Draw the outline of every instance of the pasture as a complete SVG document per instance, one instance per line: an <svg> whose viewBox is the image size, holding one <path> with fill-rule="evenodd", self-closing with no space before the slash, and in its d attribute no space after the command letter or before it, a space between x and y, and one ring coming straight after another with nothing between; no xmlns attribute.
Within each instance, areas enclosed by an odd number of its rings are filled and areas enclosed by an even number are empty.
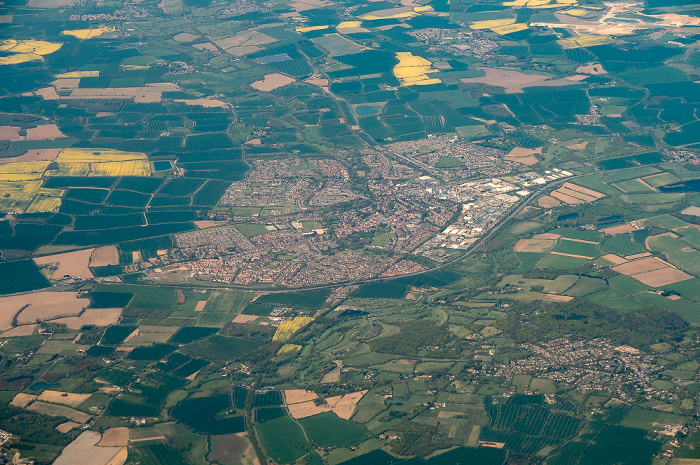
<svg viewBox="0 0 700 465"><path fill-rule="evenodd" d="M288 463L296 460L302 457L308 453L310 449L305 439L303 430L295 421L290 418L285 416L256 425L256 431L259 436L263 446L268 455L278 463Z"/></svg>

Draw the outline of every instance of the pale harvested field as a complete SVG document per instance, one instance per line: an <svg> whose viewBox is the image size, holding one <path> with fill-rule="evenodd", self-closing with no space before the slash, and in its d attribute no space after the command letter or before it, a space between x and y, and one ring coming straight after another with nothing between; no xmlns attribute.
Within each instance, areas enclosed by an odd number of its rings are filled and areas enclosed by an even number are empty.
<svg viewBox="0 0 700 465"><path fill-rule="evenodd" d="M556 244L556 239L521 239L515 244L514 248L515 252L524 252L543 253L548 251L552 249Z"/></svg>
<svg viewBox="0 0 700 465"><path fill-rule="evenodd" d="M23 137L19 135L20 127L10 126L0 126L0 140L4 140L17 141L23 140Z"/></svg>
<svg viewBox="0 0 700 465"><path fill-rule="evenodd" d="M179 90L179 87L173 83L155 83L140 87L102 88L77 88L73 90L69 96L63 96L60 98L64 100L79 99L129 99L133 98L137 103L152 103L160 100L162 92Z"/></svg>
<svg viewBox="0 0 700 465"><path fill-rule="evenodd" d="M201 312L202 311L203 311L206 305L207 301L205 300L203 301L198 301L197 305L196 303L195 311Z"/></svg>
<svg viewBox="0 0 700 465"><path fill-rule="evenodd" d="M348 420L352 417L357 404L368 391L366 390L344 395L327 398L326 401L331 410L339 417Z"/></svg>
<svg viewBox="0 0 700 465"><path fill-rule="evenodd" d="M315 405L314 401L308 401L306 402L296 403L288 406L289 414L295 419L299 419L330 411L332 410L328 406L324 405L319 406Z"/></svg>
<svg viewBox="0 0 700 465"><path fill-rule="evenodd" d="M514 147L505 157L506 160L512 161L524 164L529 166L534 164L538 162L536 155L541 155L542 146L536 149L528 149L520 147Z"/></svg>
<svg viewBox="0 0 700 465"><path fill-rule="evenodd" d="M100 441L97 445L101 447L124 447L128 445L129 437L129 429L125 427L117 427L108 429L104 432Z"/></svg>
<svg viewBox="0 0 700 465"><path fill-rule="evenodd" d="M555 192L571 197L586 203L589 203L596 200L596 197L581 193L577 191L565 187L561 187Z"/></svg>
<svg viewBox="0 0 700 465"><path fill-rule="evenodd" d="M52 140L56 139L67 138L67 136L61 132L59 128L54 124L46 124L48 125L43 125L32 128L27 129L27 133L26 140Z"/></svg>
<svg viewBox="0 0 700 465"><path fill-rule="evenodd" d="M561 186L563 187L582 194L593 197L597 199L605 197L605 194L599 192L594 190L577 185L570 182L566 182Z"/></svg>
<svg viewBox="0 0 700 465"><path fill-rule="evenodd" d="M649 252L642 252L644 253L635 254L628 256L623 257L627 260L635 260L639 258L651 256L651 253Z"/></svg>
<svg viewBox="0 0 700 465"><path fill-rule="evenodd" d="M554 233L542 233L533 236L533 239L557 239L561 237L561 235Z"/></svg>
<svg viewBox="0 0 700 465"><path fill-rule="evenodd" d="M289 405L309 401L311 401L319 397L312 391L309 391L301 389L297 389L293 390L284 390L285 403Z"/></svg>
<svg viewBox="0 0 700 465"><path fill-rule="evenodd" d="M214 52L217 52L219 49L213 43L207 42L203 42L205 43L202 43L191 45L195 48L199 50L206 50Z"/></svg>
<svg viewBox="0 0 700 465"><path fill-rule="evenodd" d="M17 407L24 408L32 402L37 398L37 396L24 393L17 393L9 404Z"/></svg>
<svg viewBox="0 0 700 465"><path fill-rule="evenodd" d="M336 368L331 371L325 374L321 380L321 384L334 383L339 381L340 377L340 368Z"/></svg>
<svg viewBox="0 0 700 465"><path fill-rule="evenodd" d="M602 229L599 231L609 235L615 235L633 232L635 229L631 224L628 223L626 224L612 227L608 228Z"/></svg>
<svg viewBox="0 0 700 465"><path fill-rule="evenodd" d="M572 205L582 204L585 203L584 201L566 194L560 191L561 188L551 192L551 196L565 203Z"/></svg>
<svg viewBox="0 0 700 465"><path fill-rule="evenodd" d="M571 144L571 145L566 146L567 149L574 150L584 150L586 147L588 143L587 141L584 142Z"/></svg>
<svg viewBox="0 0 700 465"><path fill-rule="evenodd" d="M542 300L546 301L559 302L568 302L574 299L570 296L559 295L555 294L545 294L542 299Z"/></svg>
<svg viewBox="0 0 700 465"><path fill-rule="evenodd" d="M203 220L198 221L194 222L198 229L205 229L213 227L221 226L227 223L226 221Z"/></svg>
<svg viewBox="0 0 700 465"><path fill-rule="evenodd" d="M72 430L80 426L80 424L75 422L69 421L62 423L55 427L56 430L63 434L67 433Z"/></svg>
<svg viewBox="0 0 700 465"><path fill-rule="evenodd" d="M324 78L316 78L312 77L305 80L304 82L321 87L322 88L327 87L329 84L328 80Z"/></svg>
<svg viewBox="0 0 700 465"><path fill-rule="evenodd" d="M18 337L29 336L33 334L35 330L38 325L36 324L29 324L15 327L1 333L0 336L1 338L14 337Z"/></svg>
<svg viewBox="0 0 700 465"><path fill-rule="evenodd" d="M608 254L601 257L602 258L615 265L620 265L627 262L627 260L615 254L610 253L612 254Z"/></svg>
<svg viewBox="0 0 700 465"><path fill-rule="evenodd" d="M54 417L57 416L62 416L82 424L88 421L92 416L88 414L75 410L69 407L59 405L49 404L37 401L36 401L29 405L26 409Z"/></svg>
<svg viewBox="0 0 700 465"><path fill-rule="evenodd" d="M599 242L585 240L581 239L569 238L562 237L561 240L565 241L574 242L584 243L597 245L598 243Z"/></svg>
<svg viewBox="0 0 700 465"><path fill-rule="evenodd" d="M259 317L254 315L249 315L239 314L231 321L234 323L242 323L240 324L249 323L254 321Z"/></svg>
<svg viewBox="0 0 700 465"><path fill-rule="evenodd" d="M546 75L528 74L516 71L493 68L476 67L486 73L484 77L470 78L463 78L459 81L466 83L482 83L505 88L506 93L523 93L523 88L536 86L541 87L555 87L575 85L589 76L583 75L576 75L563 78L553 78Z"/></svg>
<svg viewBox="0 0 700 465"><path fill-rule="evenodd" d="M134 332L139 332L135 336L131 335L122 343L122 347L131 347L146 346L155 343L164 343L178 330L178 326L158 326L142 325Z"/></svg>
<svg viewBox="0 0 700 465"><path fill-rule="evenodd" d="M35 258L34 260L37 265L43 266L58 262L58 266L50 278L56 280L62 279L66 275L73 277L80 277L87 279L94 277L88 267L92 253L96 249L87 249L77 251L58 254Z"/></svg>
<svg viewBox="0 0 700 465"><path fill-rule="evenodd" d="M649 257L633 261L614 267L613 270L621 274L632 276L641 273L645 273L650 271L659 270L663 268L670 268L670 265L655 257Z"/></svg>
<svg viewBox="0 0 700 465"><path fill-rule="evenodd" d="M595 257L584 256L580 255L572 254L557 252L550 252L550 254L562 256L577 258L589 259L594 259Z"/></svg>
<svg viewBox="0 0 700 465"><path fill-rule="evenodd" d="M658 287L694 278L690 275L689 275L678 269L668 267L647 272L635 274L632 277L646 285L654 287Z"/></svg>
<svg viewBox="0 0 700 465"><path fill-rule="evenodd" d="M201 37L200 35L196 35L189 33L179 33L174 36L173 39L178 42L183 43L187 42L191 42Z"/></svg>
<svg viewBox="0 0 700 465"><path fill-rule="evenodd" d="M119 255L117 247L113 245L96 248L93 251L89 260L89 266L98 267L114 265L119 265Z"/></svg>
<svg viewBox="0 0 700 465"><path fill-rule="evenodd" d="M51 292L47 291L14 296L0 297L0 330L11 329L13 317L22 310L18 318L18 324L34 324L37 318L44 321L56 318L61 315L76 315L89 305L89 299L77 299L77 292Z"/></svg>
<svg viewBox="0 0 700 465"><path fill-rule="evenodd" d="M556 207L561 205L560 201L550 196L545 195L547 196L540 197L538 200L538 204L540 207L547 208L551 208Z"/></svg>
<svg viewBox="0 0 700 465"><path fill-rule="evenodd" d="M68 445L54 462L54 465L106 465L111 464L124 463L128 455L126 447L102 447L96 446L101 439L100 433L92 431L84 431L81 435Z"/></svg>
<svg viewBox="0 0 700 465"><path fill-rule="evenodd" d="M230 37L213 41L218 46L223 49L227 49L236 47L257 46L264 45L276 42L278 40L254 29L249 30Z"/></svg>
<svg viewBox="0 0 700 465"><path fill-rule="evenodd" d="M308 10L316 9L321 8L325 8L333 5L334 3L329 1L323 0L299 0L301 1L296 1L289 4L289 7L293 9L298 13Z"/></svg>
<svg viewBox="0 0 700 465"><path fill-rule="evenodd" d="M108 326L113 324L117 324L121 316L122 310L121 308L111 308L103 309L87 308L83 313L78 316L59 318L51 321L61 324L66 324L69 329L79 330L83 325Z"/></svg>
<svg viewBox="0 0 700 465"><path fill-rule="evenodd" d="M0 163L24 162L39 161L53 161L57 157L61 150L62 149L39 149L37 150L33 149L20 156L11 158L0 158Z"/></svg>
<svg viewBox="0 0 700 465"><path fill-rule="evenodd" d="M207 108L221 108L226 107L230 104L215 99L202 98L198 99L174 99L174 101L180 103L184 103L191 106L201 106Z"/></svg>
<svg viewBox="0 0 700 465"><path fill-rule="evenodd" d="M78 88L80 82L80 78L60 78L53 81L52 84L57 90L70 90Z"/></svg>
<svg viewBox="0 0 700 465"><path fill-rule="evenodd" d="M75 407L89 398L92 394L81 394L50 390L45 390L39 396L37 400L50 403L66 405L70 407Z"/></svg>
<svg viewBox="0 0 700 465"><path fill-rule="evenodd" d="M268 92L281 87L285 86L294 82L294 79L279 73L272 74L264 75L264 80L260 81L253 82L250 86L257 90Z"/></svg>
<svg viewBox="0 0 700 465"><path fill-rule="evenodd" d="M601 64L591 64L589 65L584 65L580 66L576 69L576 73L582 73L595 75L606 74L607 72L602 66Z"/></svg>
<svg viewBox="0 0 700 465"><path fill-rule="evenodd" d="M562 185L562 186L551 193L551 196L569 204L576 204L589 203L606 196L605 194L567 182Z"/></svg>
<svg viewBox="0 0 700 465"><path fill-rule="evenodd" d="M682 214L694 216L700 216L700 207L692 206L681 211Z"/></svg>

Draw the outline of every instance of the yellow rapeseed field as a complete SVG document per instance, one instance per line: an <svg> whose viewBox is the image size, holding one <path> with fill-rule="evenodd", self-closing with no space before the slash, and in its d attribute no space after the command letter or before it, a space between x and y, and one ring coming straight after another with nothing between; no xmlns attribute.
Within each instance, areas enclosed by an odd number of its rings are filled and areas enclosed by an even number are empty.
<svg viewBox="0 0 700 465"><path fill-rule="evenodd" d="M284 342L290 339L294 333L306 325L313 321L313 317L296 317L292 320L289 320L284 322L279 325L273 337L273 341L279 341Z"/></svg>
<svg viewBox="0 0 700 465"><path fill-rule="evenodd" d="M27 213L35 213L52 212L56 210L60 207L61 203L61 198L55 197L49 197L37 196L26 210Z"/></svg>
<svg viewBox="0 0 700 465"><path fill-rule="evenodd" d="M92 173L93 176L151 176L151 166L146 154L138 152L128 152L109 149L97 149L67 148L62 150L54 161L58 164L58 170L50 170L46 174L50 176L84 176Z"/></svg>
<svg viewBox="0 0 700 465"><path fill-rule="evenodd" d="M604 35L586 34L580 36L572 37L565 39L559 40L560 45L565 49L569 49L585 47L589 47L599 45L603 45L611 42L613 40L609 37Z"/></svg>
<svg viewBox="0 0 700 465"><path fill-rule="evenodd" d="M7 181L16 182L40 179L46 169L50 163L49 161L33 161L31 162L21 162L9 163L0 165L0 180Z"/></svg>
<svg viewBox="0 0 700 465"><path fill-rule="evenodd" d="M561 12L576 17L584 16L589 13L589 11L582 9L577 8L569 10L563 11Z"/></svg>
<svg viewBox="0 0 700 465"><path fill-rule="evenodd" d="M132 161L96 163L95 165L94 176L151 176L150 163L146 160L130 160Z"/></svg>
<svg viewBox="0 0 700 465"><path fill-rule="evenodd" d="M470 24L470 28L480 30L483 29L489 29L502 26L513 24L516 22L515 18L509 18L507 19L487 20L477 21Z"/></svg>
<svg viewBox="0 0 700 465"><path fill-rule="evenodd" d="M46 171L45 175L50 176L87 176L90 172L90 165L86 163L58 162L58 168Z"/></svg>
<svg viewBox="0 0 700 465"><path fill-rule="evenodd" d="M32 208L32 211L47 211L40 209L49 208L52 204L57 202L60 206L60 198L64 192L63 190L42 188L42 180L33 180L21 182L13 182L0 180L0 211L5 212L24 211ZM37 196L46 200L45 205L39 204L34 208L30 206ZM48 198L56 198L52 201Z"/></svg>
<svg viewBox="0 0 700 465"><path fill-rule="evenodd" d="M360 16L361 19L366 20L374 20L393 19L397 19L410 18L418 15L418 13L412 11L403 12L390 14L373 14L369 13Z"/></svg>
<svg viewBox="0 0 700 465"><path fill-rule="evenodd" d="M28 62L28 61L39 60L45 55L51 54L61 48L62 44L44 41L30 40L21 40L8 39L0 41L0 51L12 53L13 55L4 57L0 57L0 65L7 65Z"/></svg>
<svg viewBox="0 0 700 465"><path fill-rule="evenodd" d="M62 31L62 35L70 35L82 40L98 37L108 32L114 32L116 28L112 27L100 27L98 28L93 28L73 30L66 30Z"/></svg>
<svg viewBox="0 0 700 465"><path fill-rule="evenodd" d="M95 70L89 71L76 71L63 73L55 75L56 78L61 79L83 78L84 77L99 77L99 71Z"/></svg>
<svg viewBox="0 0 700 465"><path fill-rule="evenodd" d="M504 35L524 30L528 28L527 24L523 23L517 23L491 28L492 31L500 35Z"/></svg>
<svg viewBox="0 0 700 465"><path fill-rule="evenodd" d="M277 354L279 355L283 355L296 353L300 351L302 347L300 345L290 344L285 344L278 350Z"/></svg>
<svg viewBox="0 0 700 465"><path fill-rule="evenodd" d="M430 73L436 73L439 71L431 68L432 63L424 58L418 56L414 56L411 52L397 52L396 55L400 62L393 68L393 73L401 83L402 86L425 85L441 83L441 80L437 78L432 78L427 75Z"/></svg>
<svg viewBox="0 0 700 465"><path fill-rule="evenodd" d="M85 162L89 163L112 162L122 161L141 160L147 161L147 157L144 153L138 152L130 152L108 149L71 148L66 148L61 151L55 161L72 162Z"/></svg>
<svg viewBox="0 0 700 465"><path fill-rule="evenodd" d="M342 22L336 26L336 29L357 28L361 27L361 21L344 21Z"/></svg>
<svg viewBox="0 0 700 465"><path fill-rule="evenodd" d="M320 25L322 26L318 26L298 27L297 26L296 31L301 33L319 30L329 29L329 25Z"/></svg>

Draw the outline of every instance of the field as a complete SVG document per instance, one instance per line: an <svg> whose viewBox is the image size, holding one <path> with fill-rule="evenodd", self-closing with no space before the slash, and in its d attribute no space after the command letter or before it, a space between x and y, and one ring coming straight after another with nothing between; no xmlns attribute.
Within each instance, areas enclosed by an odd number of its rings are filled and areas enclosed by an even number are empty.
<svg viewBox="0 0 700 465"><path fill-rule="evenodd" d="M56 280L61 279L65 276L80 277L87 279L94 277L88 266L92 255L95 249L84 249L84 250L40 257L34 259L36 264L42 266L49 265L55 263L59 263L52 275L50 278Z"/></svg>
<svg viewBox="0 0 700 465"><path fill-rule="evenodd" d="M7 329L12 326L14 318L17 324L30 324L39 321L46 321L66 316L79 315L88 304L90 300L83 298L78 298L76 292L40 292L28 294L0 297L0 307L2 311L2 320L0 328Z"/></svg>
<svg viewBox="0 0 700 465"><path fill-rule="evenodd" d="M57 404L62 404L71 407L75 407L77 406L89 398L91 394L80 394L49 390L44 390L36 400Z"/></svg>
<svg viewBox="0 0 700 465"><path fill-rule="evenodd" d="M293 320L285 321L280 324L277 329L273 337L273 341L279 341L284 342L290 339L293 335L295 333L308 324L313 321L313 317L295 317Z"/></svg>
<svg viewBox="0 0 700 465"><path fill-rule="evenodd" d="M294 79L279 73L275 73L273 74L269 74L264 76L264 80L253 82L250 86L257 90L268 92L295 82Z"/></svg>
<svg viewBox="0 0 700 465"><path fill-rule="evenodd" d="M288 417L282 417L256 425L256 430L261 440L263 446L268 455L278 463L286 463L294 461L307 454L310 450L306 442L302 428L293 420Z"/></svg>
<svg viewBox="0 0 700 465"><path fill-rule="evenodd" d="M172 411L173 416L187 425L196 431L212 434L226 434L237 433L245 431L245 417L239 416L222 416L219 414L231 408L230 399L230 394L207 397L191 398L184 400L179 404Z"/></svg>
<svg viewBox="0 0 700 465"><path fill-rule="evenodd" d="M43 402L35 401L26 408L29 410L51 416L61 416L82 424L88 421L93 416L64 406L44 403Z"/></svg>
<svg viewBox="0 0 700 465"><path fill-rule="evenodd" d="M0 295L5 294L11 294L21 292L25 292L45 288L50 286L49 282L39 271L35 264L30 260L20 260L0 263Z"/></svg>
<svg viewBox="0 0 700 465"><path fill-rule="evenodd" d="M233 360L254 350L263 345L259 342L235 337L228 337L215 335L200 341L189 344L182 351L187 354L211 360Z"/></svg>
<svg viewBox="0 0 700 465"><path fill-rule="evenodd" d="M123 463L126 459L128 455L126 447L97 447L101 437L100 433L91 431L85 431L66 447L54 463L60 465L107 465L111 463Z"/></svg>
<svg viewBox="0 0 700 465"><path fill-rule="evenodd" d="M404 87L418 85L420 86L438 84L442 82L439 78L432 78L427 75L439 72L439 70L432 68L432 63L424 58L418 56L414 56L411 52L397 52L396 56L400 62L394 67L393 72Z"/></svg>
<svg viewBox="0 0 700 465"><path fill-rule="evenodd" d="M553 78L547 75L527 74L521 72L515 71L491 68L477 67L478 70L484 72L484 76L473 78L463 78L459 80L464 83L483 83L496 86L504 87L507 93L519 93L523 92L523 88L530 87L537 87L550 86L554 87L574 85L578 84L582 76L575 76L568 78Z"/></svg>
<svg viewBox="0 0 700 465"><path fill-rule="evenodd" d="M334 413L327 412L302 419L300 423L310 440L320 447L349 447L362 441L369 435L368 431L356 423L338 418Z"/></svg>
<svg viewBox="0 0 700 465"><path fill-rule="evenodd" d="M167 446L165 442L159 441L147 441L133 444L129 449L131 458L141 464L149 464L186 465L189 463L182 456Z"/></svg>

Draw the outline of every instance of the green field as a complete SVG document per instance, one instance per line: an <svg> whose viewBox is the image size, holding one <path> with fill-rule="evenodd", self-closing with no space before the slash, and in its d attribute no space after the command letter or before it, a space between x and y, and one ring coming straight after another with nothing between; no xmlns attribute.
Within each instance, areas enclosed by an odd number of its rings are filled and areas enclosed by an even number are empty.
<svg viewBox="0 0 700 465"><path fill-rule="evenodd" d="M624 233L605 239L602 246L606 251L614 253L624 257L627 256L645 252L647 251L643 244L634 241L634 236L630 233Z"/></svg>
<svg viewBox="0 0 700 465"><path fill-rule="evenodd" d="M600 251L597 246L598 245L582 242L560 239L557 245L553 250L555 252L594 258L600 255Z"/></svg>
<svg viewBox="0 0 700 465"><path fill-rule="evenodd" d="M270 231L275 229L271 225L270 230L267 226L259 224L236 224L235 226L241 233L247 237L252 237L270 232Z"/></svg>
<svg viewBox="0 0 700 465"><path fill-rule="evenodd" d="M282 464L291 462L300 458L310 452L310 448L306 442L302 428L290 417L282 417L256 425L256 430L261 440L263 446L268 455L278 463Z"/></svg>
<svg viewBox="0 0 700 465"><path fill-rule="evenodd" d="M39 271L39 270L32 260L15 261L0 263L0 295L5 294L10 294L29 291L46 288L50 286L49 282Z"/></svg>
<svg viewBox="0 0 700 465"><path fill-rule="evenodd" d="M236 337L228 337L215 335L200 341L189 344L182 350L184 353L209 360L231 360L236 359L260 347L263 343Z"/></svg>
<svg viewBox="0 0 700 465"><path fill-rule="evenodd" d="M189 465L188 461L184 459L181 455L169 447L165 442L157 441L145 441L129 447L129 455L131 460L142 465Z"/></svg>
<svg viewBox="0 0 700 465"><path fill-rule="evenodd" d="M358 443L365 439L370 434L367 430L358 424L351 421L341 419L331 412L327 412L305 418L299 421L309 439L320 447L348 447Z"/></svg>
<svg viewBox="0 0 700 465"><path fill-rule="evenodd" d="M689 244L680 239L668 236L659 236L649 240L649 245L652 250L663 253L671 263L684 271L694 275L700 275L700 252L689 246Z"/></svg>
<svg viewBox="0 0 700 465"><path fill-rule="evenodd" d="M573 257L549 254L546 254L536 265L541 268L550 268L562 270L568 270L576 268L588 262L588 259L584 258Z"/></svg>

